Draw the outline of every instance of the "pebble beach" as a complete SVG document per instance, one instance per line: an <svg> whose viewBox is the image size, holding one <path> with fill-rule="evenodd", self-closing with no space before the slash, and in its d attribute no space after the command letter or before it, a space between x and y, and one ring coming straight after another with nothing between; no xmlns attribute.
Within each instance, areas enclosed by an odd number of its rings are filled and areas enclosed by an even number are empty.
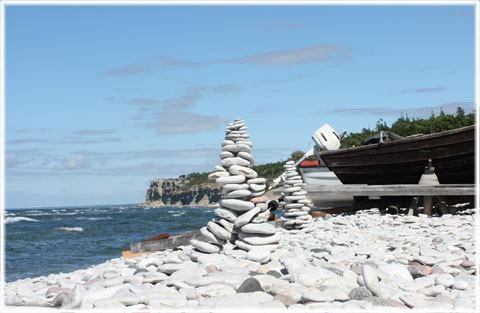
<svg viewBox="0 0 480 313"><path fill-rule="evenodd" d="M314 218L306 228L289 230L277 226L276 233L280 238L278 245L273 251L257 248L245 251L228 242L219 253L201 253L190 245L131 258L115 258L101 264L77 271L14 281L4 285L4 301L6 310L19 311L24 310L47 311L94 309L112 309L125 311L220 310L246 309L263 310L318 310L333 309L342 311L379 309L384 311L417 309L433 311L475 311L477 290L476 209L468 209L456 214L439 217L394 215L381 215L377 208L349 214Z"/></svg>

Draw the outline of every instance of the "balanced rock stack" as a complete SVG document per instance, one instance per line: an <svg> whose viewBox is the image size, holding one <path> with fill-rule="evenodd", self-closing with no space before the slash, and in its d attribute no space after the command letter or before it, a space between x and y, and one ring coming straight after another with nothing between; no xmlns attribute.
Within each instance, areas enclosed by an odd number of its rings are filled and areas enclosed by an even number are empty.
<svg viewBox="0 0 480 313"><path fill-rule="evenodd" d="M249 251L258 248L265 248L271 251L277 247L280 238L276 233L276 228L271 224L267 223L270 214L267 203L268 198L264 196L266 185L266 178L257 178L258 174L250 167L255 163L251 153L252 147L244 120L239 118L227 125L225 140L222 144L222 152L220 153L221 165L215 167L215 172L209 175L209 179L214 180L222 186L222 198L220 202L220 207L214 210L215 218L201 229L205 241L192 240L191 245L200 251L207 253L217 253L221 251L224 244L228 241L235 244L238 248Z"/></svg>
<svg viewBox="0 0 480 313"><path fill-rule="evenodd" d="M312 215L309 215L310 207L309 209L310 200L307 199L307 193L303 187L305 185L301 177L297 171L293 161L288 161L284 166L284 176L285 180L283 185L285 190L283 190L285 205L285 210L284 215L287 220L284 224L285 228L290 229L306 229L309 225L312 219Z"/></svg>

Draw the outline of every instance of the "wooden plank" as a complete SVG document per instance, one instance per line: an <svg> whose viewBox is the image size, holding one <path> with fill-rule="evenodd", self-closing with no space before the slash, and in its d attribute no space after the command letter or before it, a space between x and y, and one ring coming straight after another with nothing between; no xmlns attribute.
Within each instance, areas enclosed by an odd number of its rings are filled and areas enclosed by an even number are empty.
<svg viewBox="0 0 480 313"><path fill-rule="evenodd" d="M405 185L365 185L349 184L347 185L334 186L322 185L307 185L305 189L311 197L314 196L320 196L326 193L340 193L355 196L467 196L476 195L475 191L476 189L474 184L455 184L433 185L432 186L426 185L407 184Z"/></svg>
<svg viewBox="0 0 480 313"><path fill-rule="evenodd" d="M199 230L197 231L193 231L185 232L177 236L172 236L166 239L134 243L131 244L131 251L133 254L150 251L158 251L168 249L172 249L184 245L188 245L192 239L202 240L203 236Z"/></svg>

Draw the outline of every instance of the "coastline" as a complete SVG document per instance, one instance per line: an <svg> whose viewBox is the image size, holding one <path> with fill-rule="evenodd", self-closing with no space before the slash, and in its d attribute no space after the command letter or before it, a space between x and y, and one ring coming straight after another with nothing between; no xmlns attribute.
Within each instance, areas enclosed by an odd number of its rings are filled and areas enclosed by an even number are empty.
<svg viewBox="0 0 480 313"><path fill-rule="evenodd" d="M378 210L368 210L352 215L327 216L314 219L311 228L304 231L277 229L281 238L279 247L271 252L260 249L244 252L227 243L221 253L208 255L194 251L191 246L183 246L177 251L167 250L132 258L115 258L101 264L77 271L19 280L5 284L5 301L7 310L17 311L32 308L55 305L65 309L119 308L136 309L203 309L210 310L240 308L269 309L307 309L320 308L343 309L406 309L410 308L472 310L475 303L475 270L476 266L475 237L476 210L468 210L458 215L445 215L441 217L380 215Z"/></svg>

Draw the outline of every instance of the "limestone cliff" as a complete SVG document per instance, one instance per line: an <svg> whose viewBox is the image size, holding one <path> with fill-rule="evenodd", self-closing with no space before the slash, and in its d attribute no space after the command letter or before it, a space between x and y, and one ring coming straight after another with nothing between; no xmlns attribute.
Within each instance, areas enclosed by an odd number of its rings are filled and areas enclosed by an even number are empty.
<svg viewBox="0 0 480 313"><path fill-rule="evenodd" d="M188 180L179 178L177 179L155 179L150 181L150 185L146 193L146 202L140 205L145 207L149 206L156 207L176 205L195 206L206 206L217 205L221 195L221 190L220 186L213 183L211 184L202 184L189 187L188 184Z"/></svg>

